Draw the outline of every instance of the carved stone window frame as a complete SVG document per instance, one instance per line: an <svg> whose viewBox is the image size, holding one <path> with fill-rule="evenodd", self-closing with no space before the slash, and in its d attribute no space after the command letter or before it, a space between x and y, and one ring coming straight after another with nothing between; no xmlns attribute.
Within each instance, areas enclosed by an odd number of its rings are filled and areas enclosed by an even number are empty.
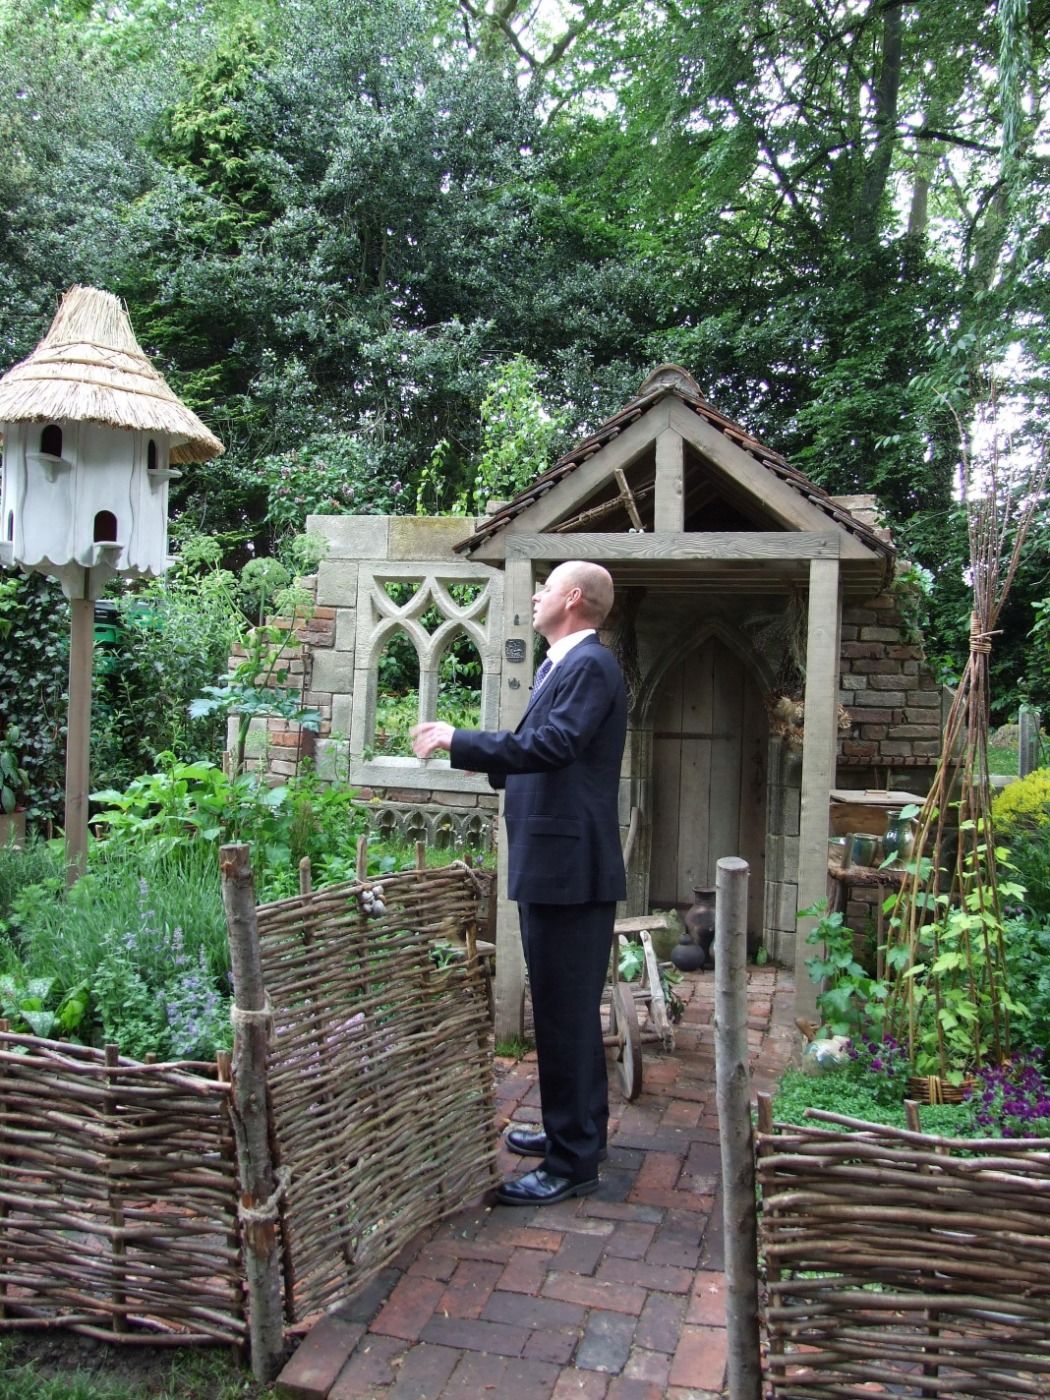
<svg viewBox="0 0 1050 1400"><path fill-rule="evenodd" d="M423 763L412 755L365 757L365 750L373 740L379 691L378 662L391 637L399 631L406 635L419 656L419 718L435 718L438 697L440 661L457 633L464 632L475 645L482 664L480 727L493 729L498 721L503 613L503 574L496 568L467 561L362 562L359 569L353 693L349 750L349 777L352 784L380 788L439 789L444 791L489 792L488 782L481 775L461 773L439 758ZM456 604L448 588L458 584L481 584L481 593L468 605ZM391 583L416 584L412 598L400 606L392 600L385 586ZM443 620L434 631L428 632L419 619L433 605Z"/></svg>

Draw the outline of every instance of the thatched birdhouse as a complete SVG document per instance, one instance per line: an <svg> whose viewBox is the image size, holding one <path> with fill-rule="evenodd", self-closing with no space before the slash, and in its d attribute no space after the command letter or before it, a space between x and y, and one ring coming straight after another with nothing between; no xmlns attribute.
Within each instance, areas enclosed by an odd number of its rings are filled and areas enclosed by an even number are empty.
<svg viewBox="0 0 1050 1400"><path fill-rule="evenodd" d="M4 442L3 491L0 500L0 562L57 576L69 598L96 598L113 575L156 577L164 571L167 554L168 485L181 463L205 460L223 453L222 444L177 397L150 363L136 340L124 305L114 296L92 288L74 287L65 295L50 330L35 350L0 379L0 420Z"/></svg>

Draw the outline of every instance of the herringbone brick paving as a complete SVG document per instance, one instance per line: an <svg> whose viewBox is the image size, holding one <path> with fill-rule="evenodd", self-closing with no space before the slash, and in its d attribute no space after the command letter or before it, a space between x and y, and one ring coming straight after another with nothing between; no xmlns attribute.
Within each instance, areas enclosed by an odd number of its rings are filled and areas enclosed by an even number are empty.
<svg viewBox="0 0 1050 1400"><path fill-rule="evenodd" d="M632 1104L622 1102L615 1072L611 1077L610 1149L597 1194L532 1209L477 1204L423 1231L366 1291L340 1307L313 1330L282 1375L278 1389L295 1400L443 1400L493 1395L494 1400L706 1400L724 1395L726 1350L719 1159L713 1041L713 980L710 973L687 976L676 990L686 1003L673 1054L645 1045L643 1094ZM754 1089L773 1088L789 1059L794 1039L792 981L784 971L768 967L749 970L749 1033ZM502 1065L496 1089L500 1123L539 1123L534 1057ZM506 1175L536 1165L501 1149L501 1168Z"/></svg>

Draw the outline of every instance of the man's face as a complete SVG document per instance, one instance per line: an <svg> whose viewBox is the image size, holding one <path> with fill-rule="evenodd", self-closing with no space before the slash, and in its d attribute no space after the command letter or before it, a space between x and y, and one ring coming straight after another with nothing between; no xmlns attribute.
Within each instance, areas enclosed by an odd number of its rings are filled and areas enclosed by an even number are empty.
<svg viewBox="0 0 1050 1400"><path fill-rule="evenodd" d="M561 565L554 569L544 584L539 587L532 597L533 613L533 627L541 635L548 639L559 634L570 619L568 608L569 596L578 591L572 581L570 572Z"/></svg>

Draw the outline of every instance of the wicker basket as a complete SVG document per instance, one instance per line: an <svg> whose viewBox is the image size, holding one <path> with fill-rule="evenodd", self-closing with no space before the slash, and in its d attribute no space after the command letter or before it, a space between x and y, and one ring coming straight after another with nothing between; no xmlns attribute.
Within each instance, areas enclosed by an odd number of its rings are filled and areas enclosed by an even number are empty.
<svg viewBox="0 0 1050 1400"><path fill-rule="evenodd" d="M963 1102L968 1095L973 1085L973 1078L967 1078L959 1085L948 1083L939 1076L912 1076L907 1081L907 1097L920 1103L929 1104L957 1104Z"/></svg>

